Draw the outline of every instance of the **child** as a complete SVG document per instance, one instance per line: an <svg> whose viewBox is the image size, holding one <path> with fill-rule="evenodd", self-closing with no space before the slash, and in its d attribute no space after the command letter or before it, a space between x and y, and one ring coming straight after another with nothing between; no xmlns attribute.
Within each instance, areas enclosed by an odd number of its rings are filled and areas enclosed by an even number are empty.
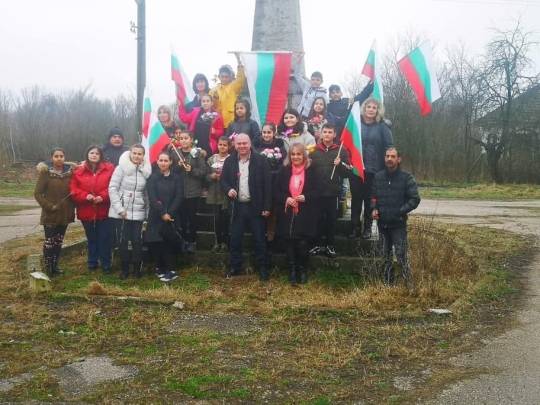
<svg viewBox="0 0 540 405"><path fill-rule="evenodd" d="M217 140L224 132L222 117L214 109L212 99L208 94L201 96L201 107L194 107L189 114L183 105L179 104L178 110L180 119L188 125L188 129L194 134L194 138L198 147L204 149L209 156L217 151Z"/></svg>
<svg viewBox="0 0 540 405"><path fill-rule="evenodd" d="M288 153L290 146L295 143L301 143L309 149L314 149L316 143L314 138L307 130L307 126L301 119L297 110L289 108L284 111L278 128L278 132L283 140L286 152Z"/></svg>
<svg viewBox="0 0 540 405"><path fill-rule="evenodd" d="M276 137L277 133L276 125L272 123L264 123L262 130L262 136L254 140L253 147L256 152L266 157L269 164L272 177L272 189L274 189L276 175L282 166L287 154L283 140L283 139ZM276 209L272 209L270 215L267 220L267 240L270 244L274 241L276 222L277 218L275 214Z"/></svg>
<svg viewBox="0 0 540 405"><path fill-rule="evenodd" d="M320 211L319 226L315 245L310 251L312 255L323 253L331 258L335 258L336 254L334 246L336 221L337 221L338 199L340 192L342 179L349 174L348 158L345 148L340 150L339 145L334 143L336 137L335 128L332 124L325 124L322 128L321 143L318 144L315 152L311 155L312 159L313 169L318 180L319 196L319 207ZM326 247L320 245L323 233L326 239Z"/></svg>
<svg viewBox="0 0 540 405"><path fill-rule="evenodd" d="M194 253L196 248L196 235L197 231L196 216L198 202L202 192L207 171L202 149L193 147L193 135L190 131L184 130L180 133L178 139L180 146L178 163L176 166L182 177L184 189L184 197L181 215L181 220L184 239L186 243L186 253ZM173 152L173 155L177 152Z"/></svg>
<svg viewBox="0 0 540 405"><path fill-rule="evenodd" d="M235 111L234 120L227 129L226 134L232 141L237 134L244 133L248 135L252 141L259 138L261 134L258 123L251 118L251 109L250 104L246 99L239 98L235 103Z"/></svg>
<svg viewBox="0 0 540 405"><path fill-rule="evenodd" d="M316 71L312 73L310 81L301 77L299 78L298 82L302 85L304 92L301 100L298 106L298 111L302 119L307 119L315 98L319 97L323 97L327 101L328 97L326 88L322 87L321 85L323 82L323 77L321 72Z"/></svg>
<svg viewBox="0 0 540 405"><path fill-rule="evenodd" d="M309 114L307 122L308 126L308 131L314 136L317 143L319 142L321 134L322 127L327 123L334 124L334 118L331 114L327 113L326 104L326 100L322 97L317 97L314 101Z"/></svg>
<svg viewBox="0 0 540 405"><path fill-rule="evenodd" d="M223 118L225 128L227 128L234 119L234 105L236 100L244 87L245 79L244 69L240 62L239 56L236 54L238 62L238 76L236 79L231 66L227 65L220 66L219 75L220 83L210 91L210 95L212 96L216 109Z"/></svg>
<svg viewBox="0 0 540 405"><path fill-rule="evenodd" d="M209 167L209 171L207 178L209 185L208 194L205 202L213 207L214 219L214 226L216 242L212 250L214 252L227 252L229 218L228 211L228 200L221 189L219 182L224 162L229 156L230 145L229 140L226 136L221 136L218 141L217 148L218 153L214 154L208 159L207 163Z"/></svg>

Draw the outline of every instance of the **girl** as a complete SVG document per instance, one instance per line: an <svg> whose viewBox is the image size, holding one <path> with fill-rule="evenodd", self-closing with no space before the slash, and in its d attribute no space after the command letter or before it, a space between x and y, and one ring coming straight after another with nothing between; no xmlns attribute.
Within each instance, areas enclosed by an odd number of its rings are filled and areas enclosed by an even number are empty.
<svg viewBox="0 0 540 405"><path fill-rule="evenodd" d="M324 97L316 97L311 107L307 122L308 126L308 131L314 136L317 143L319 143L322 128L325 124L329 124L334 125L335 121L333 115L327 112L327 108L326 101Z"/></svg>
<svg viewBox="0 0 540 405"><path fill-rule="evenodd" d="M158 109L158 118L160 122L170 138L172 138L176 129L178 128L177 124L174 121L171 108L165 105L161 105Z"/></svg>
<svg viewBox="0 0 540 405"><path fill-rule="evenodd" d="M228 207L228 199L221 189L219 181L224 162L229 156L230 145L229 140L225 135L218 139L218 153L210 157L207 162L209 168L209 172L207 178L209 185L208 194L206 199L206 203L212 206L214 215L214 226L216 241L212 250L215 252L227 252L227 247L229 230L228 229L229 222Z"/></svg>
<svg viewBox="0 0 540 405"><path fill-rule="evenodd" d="M220 67L218 77L220 81L210 92L214 102L216 109L223 118L225 128L227 128L234 119L234 103L242 91L246 79L245 77L244 68L240 61L239 55L235 53L238 63L238 74L236 78L232 67L228 65L224 65Z"/></svg>
<svg viewBox="0 0 540 405"><path fill-rule="evenodd" d="M283 139L277 137L277 129L275 124L271 123L265 123L262 128L262 136L254 140L254 148L256 152L266 157L269 164L272 177L272 190L274 188L276 177L278 172L282 166L287 154ZM272 209L267 221L267 239L270 244L274 240L276 223L277 218L275 214L276 210Z"/></svg>
<svg viewBox="0 0 540 405"><path fill-rule="evenodd" d="M42 162L37 165L37 170L39 175L34 192L34 196L36 200L42 208L40 223L44 228L45 238L43 246L43 255L46 273L52 277L61 273L58 267L58 263L64 237L68 224L74 222L74 205L70 198L70 183L74 167L73 163L65 164L65 151L61 148L54 148L51 153L51 158L50 162Z"/></svg>
<svg viewBox="0 0 540 405"><path fill-rule="evenodd" d="M111 268L112 230L112 224L108 217L110 203L108 187L115 166L108 162L104 161L103 153L100 147L93 145L86 150L86 160L76 168L73 174L70 185L71 196L77 208L77 217L82 223L85 230L88 246L88 255L87 264L90 271L97 269L99 260L103 272L109 272Z"/></svg>
<svg viewBox="0 0 540 405"><path fill-rule="evenodd" d="M186 253L194 253L196 248L196 235L197 231L196 222L197 205L202 192L207 173L205 161L200 149L193 147L193 135L190 131L183 130L179 136L180 150L176 150L180 155L176 169L180 173L182 180L184 193L183 208L181 214L181 220L184 239L186 243L185 247Z"/></svg>
<svg viewBox="0 0 540 405"><path fill-rule="evenodd" d="M352 238L357 238L360 222L360 218L362 211L362 204L364 207L364 215L362 237L366 239L371 238L371 230L372 222L370 204L372 186L374 175L385 168L384 160L385 152L393 143L392 134L390 129L384 121L383 116L384 111L379 101L373 98L367 98L361 107L362 154L365 170L364 183L361 178L351 173L349 180L351 189L352 200L351 205L351 225L352 231L349 236Z"/></svg>
<svg viewBox="0 0 540 405"><path fill-rule="evenodd" d="M317 209L316 190L317 180L314 175L306 147L299 143L295 143L291 146L285 165L279 173L277 178L276 187L278 210L277 234L287 240L287 259L289 266L289 281L293 284L307 282L309 241L316 235L318 214Z"/></svg>
<svg viewBox="0 0 540 405"><path fill-rule="evenodd" d="M174 172L172 168L173 161L167 152L161 152L158 157L157 162L158 170L153 173L148 180L147 187L150 208L148 218L148 227L145 235L145 239L150 245L152 255L156 260L156 272L161 281L168 282L177 278L177 274L173 271L175 266L175 246L166 238L167 227L172 226L176 226L175 223L178 218L178 212L182 202L183 196L183 184L179 174Z"/></svg>
<svg viewBox="0 0 540 405"><path fill-rule="evenodd" d="M121 220L119 227L119 246L121 261L121 279L129 278L131 264L133 273L137 277L142 277L142 232L143 222L146 218L147 203L146 194L146 182L151 173L151 166L144 161L145 149L141 144L133 144L130 149L122 154L110 181L109 190L111 205L108 217ZM128 249L131 243L131 250Z"/></svg>
<svg viewBox="0 0 540 405"><path fill-rule="evenodd" d="M204 74L197 73L193 79L192 86L195 95L194 99L190 102L186 104L185 109L188 113L192 111L195 107L201 107L201 100L202 96L209 94L210 89L209 88L209 84L208 80Z"/></svg>
<svg viewBox="0 0 540 405"><path fill-rule="evenodd" d="M198 147L204 149L209 156L217 150L217 139L224 133L223 121L220 115L213 109L212 103L212 99L208 94L201 96L201 107L194 107L190 113L186 112L182 104L179 105L179 116L182 121L188 125L188 130L195 134L193 135Z"/></svg>
<svg viewBox="0 0 540 405"><path fill-rule="evenodd" d="M307 130L307 126L301 119L298 111L292 108L287 108L282 115L281 121L278 127L278 132L283 140L285 148L288 154L290 146L294 143L301 143L309 149L314 149L316 144L315 139Z"/></svg>
<svg viewBox="0 0 540 405"><path fill-rule="evenodd" d="M252 141L260 137L260 131L258 123L251 118L251 110L250 103L244 99L238 99L235 103L235 107L234 120L227 129L226 135L233 141L236 134L244 133L248 135Z"/></svg>

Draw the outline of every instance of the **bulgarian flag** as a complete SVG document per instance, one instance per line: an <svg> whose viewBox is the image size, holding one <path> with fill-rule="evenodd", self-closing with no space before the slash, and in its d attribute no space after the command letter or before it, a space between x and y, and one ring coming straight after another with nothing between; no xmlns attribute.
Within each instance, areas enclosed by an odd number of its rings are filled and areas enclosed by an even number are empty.
<svg viewBox="0 0 540 405"><path fill-rule="evenodd" d="M362 152L361 120L360 116L360 105L357 100L353 105L341 135L341 141L344 147L348 152L351 158L351 163L353 167L353 173L360 177L364 180L364 166Z"/></svg>
<svg viewBox="0 0 540 405"><path fill-rule="evenodd" d="M432 53L429 44L425 43L415 49L403 58L398 61L398 66L408 81L419 103L422 117L428 115L432 109L432 103L441 97L439 86L437 80L436 74L432 60Z"/></svg>
<svg viewBox="0 0 540 405"><path fill-rule="evenodd" d="M288 90L292 56L292 52L246 52L239 55L245 70L246 77L252 105L252 118L261 125L268 122L278 123L285 108L288 95Z"/></svg>
<svg viewBox="0 0 540 405"><path fill-rule="evenodd" d="M159 153L171 142L166 132L161 123L157 118L157 114L152 111L151 102L149 97L145 95L145 98L143 104L143 122L142 126L143 130L143 134L141 143L145 148L145 160L150 164L154 163L157 160Z"/></svg>
<svg viewBox="0 0 540 405"><path fill-rule="evenodd" d="M368 77L373 81L374 85L373 92L372 96L376 99L382 103L384 103L384 97L381 78L380 71L380 66L378 58L378 54L376 50L376 41L373 41L371 48L364 66L362 70L362 74Z"/></svg>
<svg viewBox="0 0 540 405"><path fill-rule="evenodd" d="M173 52L171 55L171 77L175 84L176 88L176 95L178 103L184 105L184 106L192 100L194 99L195 95L193 90L191 86L191 82L182 67L176 55Z"/></svg>

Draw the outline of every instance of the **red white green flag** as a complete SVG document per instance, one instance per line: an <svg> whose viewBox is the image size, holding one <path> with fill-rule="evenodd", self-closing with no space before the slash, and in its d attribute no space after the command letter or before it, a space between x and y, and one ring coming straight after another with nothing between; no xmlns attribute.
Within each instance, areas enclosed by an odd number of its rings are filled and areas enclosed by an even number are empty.
<svg viewBox="0 0 540 405"><path fill-rule="evenodd" d="M382 84L380 70L380 64L378 58L378 54L376 48L376 41L373 41L372 45L370 50L366 61L362 71L362 74L368 77L373 81L374 85L373 92L372 96L376 99L382 103L384 103L384 97Z"/></svg>
<svg viewBox="0 0 540 405"><path fill-rule="evenodd" d="M431 47L426 42L415 49L403 58L398 61L398 66L408 81L415 95L420 106L421 115L424 116L429 114L432 110L432 106L433 102L441 97L440 91L432 59Z"/></svg>
<svg viewBox="0 0 540 405"><path fill-rule="evenodd" d="M285 108L287 103L289 80L291 65L292 53L288 52L246 52L240 54L240 58L244 66L252 107L252 118L261 125L268 122L278 123Z"/></svg>
<svg viewBox="0 0 540 405"><path fill-rule="evenodd" d="M353 173L360 177L364 180L364 168L362 146L361 124L360 111L360 105L357 100L353 105L341 135L341 139L344 148L348 151L353 169Z"/></svg>
<svg viewBox="0 0 540 405"><path fill-rule="evenodd" d="M193 90L191 86L191 82L183 69L177 56L173 52L171 55L171 77L175 84L177 101L180 104L185 105L194 99L195 95Z"/></svg>
<svg viewBox="0 0 540 405"><path fill-rule="evenodd" d="M166 132L161 123L157 118L157 113L152 110L151 102L149 97L146 94L143 104L143 134L141 143L145 148L145 161L150 164L156 162L159 154L170 142L170 140Z"/></svg>

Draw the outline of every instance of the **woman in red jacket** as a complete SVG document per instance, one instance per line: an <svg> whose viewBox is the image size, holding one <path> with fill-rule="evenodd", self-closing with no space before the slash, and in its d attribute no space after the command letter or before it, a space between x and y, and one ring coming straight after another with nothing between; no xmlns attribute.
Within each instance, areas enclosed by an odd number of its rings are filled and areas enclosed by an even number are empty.
<svg viewBox="0 0 540 405"><path fill-rule="evenodd" d="M115 166L103 160L103 153L100 147L93 145L86 150L86 160L76 168L71 180L70 188L72 199L76 206L78 219L83 223L88 243L88 269L92 271L98 268L98 260L104 272L109 272L111 268L112 232L111 221L108 217L110 203L108 191L109 183Z"/></svg>

